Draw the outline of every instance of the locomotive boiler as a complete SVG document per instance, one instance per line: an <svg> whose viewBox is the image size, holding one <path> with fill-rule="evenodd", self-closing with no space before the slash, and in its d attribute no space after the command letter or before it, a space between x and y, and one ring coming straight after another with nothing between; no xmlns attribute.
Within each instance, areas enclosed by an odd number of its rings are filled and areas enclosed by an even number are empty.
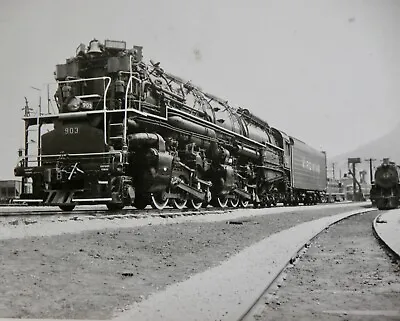
<svg viewBox="0 0 400 321"><path fill-rule="evenodd" d="M400 192L399 178L400 174L400 167L393 162L391 162L386 158L380 166L376 169L374 177L375 180L371 187L370 194L370 198L372 202L377 208L381 210L392 209L397 208L399 204Z"/></svg>
<svg viewBox="0 0 400 321"><path fill-rule="evenodd" d="M164 70L159 63L145 62L142 55L142 47L138 46L128 49L124 41L105 40L103 44L94 38L87 46L82 44L78 47L75 56L56 66L57 87L54 96L58 109L57 113L24 117L26 131L32 126L38 127L38 153L32 158L27 150L15 170L15 175L32 180L33 190L23 195L27 198L38 200L45 205L56 205L65 210L72 210L76 204L106 204L110 210L117 210L129 205L142 209L149 205L159 210L169 205L179 209L186 207L198 209L209 205L221 207L253 206L258 207L276 205L278 201L288 205L301 203L312 204L320 202L326 189L326 154L312 148L305 143L271 126L245 108L237 107ZM41 129L44 124L50 124L54 126L50 132L42 133Z"/></svg>

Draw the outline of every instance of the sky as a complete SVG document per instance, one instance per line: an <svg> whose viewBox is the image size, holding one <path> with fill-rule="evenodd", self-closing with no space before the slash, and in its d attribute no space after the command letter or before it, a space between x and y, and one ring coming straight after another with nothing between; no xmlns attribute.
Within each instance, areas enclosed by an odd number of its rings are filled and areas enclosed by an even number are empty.
<svg viewBox="0 0 400 321"><path fill-rule="evenodd" d="M0 5L1 72L0 83L0 147L3 155L0 170L0 179L12 179L17 159L17 151L23 144L23 132L22 109L26 95L32 108L38 105L39 92L31 87L44 88L46 83L54 82L55 65L74 55L78 45L96 38L102 41L106 39L125 40L129 46L142 45L145 58L160 61L165 70L186 79L237 106L245 107L275 127L302 140L315 148L325 150L328 156L338 155L386 134L399 124L400 108L400 43L397 38L400 27L400 1L394 0L200 0L115 0L111 1L93 0L78 1L44 0L1 0ZM46 92L42 91L42 103L46 106Z"/></svg>

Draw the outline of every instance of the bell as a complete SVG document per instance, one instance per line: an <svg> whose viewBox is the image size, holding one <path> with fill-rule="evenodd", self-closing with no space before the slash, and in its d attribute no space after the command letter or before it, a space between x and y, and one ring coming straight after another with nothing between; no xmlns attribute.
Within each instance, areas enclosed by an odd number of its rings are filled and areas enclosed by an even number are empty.
<svg viewBox="0 0 400 321"><path fill-rule="evenodd" d="M133 46L133 57L135 62L137 62L142 61L143 57L142 51L143 47L141 46Z"/></svg>
<svg viewBox="0 0 400 321"><path fill-rule="evenodd" d="M95 40L90 41L89 46L87 53L88 54L98 54L102 52L98 40L94 39Z"/></svg>

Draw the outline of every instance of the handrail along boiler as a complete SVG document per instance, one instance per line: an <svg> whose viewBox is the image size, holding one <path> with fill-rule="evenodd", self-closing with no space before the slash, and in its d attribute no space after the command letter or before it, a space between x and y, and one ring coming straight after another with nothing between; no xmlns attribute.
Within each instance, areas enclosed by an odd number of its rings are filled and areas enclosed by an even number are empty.
<svg viewBox="0 0 400 321"><path fill-rule="evenodd" d="M24 117L26 128L36 124L39 128L39 145L36 163L32 166L32 160L27 150L15 170L15 175L33 179L33 191L25 197L41 200L43 204L60 206L64 210L72 210L76 204L90 203L105 204L110 210L121 209L128 204L142 209L149 205L162 210L168 203L179 210L186 206L197 209L208 204L219 207L256 206L270 206L282 201L286 205L299 203L312 204L320 202L326 189L326 156L324 152L316 151L303 142L273 127L244 108L234 107L226 101L202 90L191 83L169 73L152 61L145 63L142 54L142 47L136 46L127 50L126 42L106 40L103 44L94 38L88 46L80 45L75 56L56 66L57 89L54 96L58 109L58 113ZM54 124L54 129L41 135L40 129L43 124Z"/></svg>

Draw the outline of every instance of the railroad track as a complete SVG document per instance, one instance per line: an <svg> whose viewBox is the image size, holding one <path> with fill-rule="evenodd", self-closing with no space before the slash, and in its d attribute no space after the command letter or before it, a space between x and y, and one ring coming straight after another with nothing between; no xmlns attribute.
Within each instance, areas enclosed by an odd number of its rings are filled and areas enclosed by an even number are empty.
<svg viewBox="0 0 400 321"><path fill-rule="evenodd" d="M257 298L245 311L236 321L252 321L257 320L257 317L261 311L265 308L265 302L264 297L275 287L281 285L286 278L285 275L286 275L285 271L291 266L295 265L300 258L306 253L312 242L324 232L333 226L356 215L358 215L361 213L356 213L336 221L330 224L326 227L317 233L307 242L297 250L296 254L290 258L282 268L278 272L273 278L270 283L267 284L260 295ZM376 219L381 215L378 215L375 219L373 224L375 224ZM375 235L379 241L379 239L375 233Z"/></svg>
<svg viewBox="0 0 400 321"><path fill-rule="evenodd" d="M211 214L215 213L215 214L219 213L223 214L222 213L232 212L234 211L228 209L222 210L217 210L217 212L214 208L210 208L205 211L201 213L187 210L182 212L177 213L173 212L175 210L171 209L167 210L172 212L167 213L164 211L156 213L154 210L147 210L145 214L142 210L141 213L135 213L138 212L138 211L134 209L133 212L134 214L125 213L130 211L128 210L130 209L125 210L123 215L120 214L106 215L103 216L102 214L98 215L98 217L100 216L105 218L106 219L110 217L113 218L121 218L130 217L130 215L135 215L132 217L136 217L138 218L151 216L172 217L179 216L204 214L204 215ZM323 206L311 207L300 206L302 207L300 208L312 210L311 209L321 210L327 207ZM184 299L185 298L178 296L175 295L171 297L179 298L178 302L179 306L183 306L182 305L186 306L187 305L180 301ZM73 228L74 234L77 230L75 229L81 226L88 225L92 225L90 224L83 224L78 226L74 223L71 224ZM60 224L55 227L61 230L64 229L64 224ZM260 285L256 291L256 293L261 292L262 288L262 284L258 284ZM243 301L242 302L242 303L247 303L242 305L244 306L248 306L248 304L252 301L251 297L248 303ZM25 232L25 228L24 228L20 230L23 230L22 236L25 237L27 236ZM218 304L211 304L213 305L208 305L207 308L211 308L215 306L218 306ZM27 230L37 231L38 229L36 227L32 226L33 228ZM226 220L224 216L220 217L216 217L216 219ZM287 208L289 212L290 211L294 211L297 209L295 208ZM201 283L197 283L197 287L198 286L202 284L207 280L205 278ZM18 232L18 230L14 232L14 229L10 229L10 236L12 232L13 233ZM195 307L197 305L193 305L193 301L191 301L191 303L187 306L191 306ZM165 301L166 297L163 295L161 295L162 300ZM164 320L163 315L161 319L154 318L153 320ZM151 307L156 307L154 306L160 307L156 304L151 304ZM218 274L218 278L215 280L219 280L222 274ZM279 279L279 274L275 276L275 280ZM94 225L98 223L103 224L102 222L94 222L93 226ZM290 237L285 237L284 239L288 240L292 238ZM190 285L190 289L192 289L197 288ZM137 222L132 220L131 223L136 224ZM297 255L293 257L293 263L295 260ZM212 284L220 284L217 282L212 282ZM73 220L73 217L77 217L72 214L71 217ZM67 227L71 226L67 223L65 226ZM200 303L201 305L202 300L199 300L198 304ZM301 255L300 251L299 251L297 256ZM229 271L231 269L224 269L225 271ZM311 231L307 228L303 230ZM110 221L111 225L115 223ZM245 282L240 282L240 277L239 279L240 284ZM290 251L290 253L294 253L294 251ZM121 320L128 320L123 318L122 318ZM194 318L189 318L187 319L191 320ZM101 212L105 212L109 213L110 212L104 211ZM262 260L264 260L264 258L262 255ZM244 310L242 310L238 312L240 313ZM138 320L142 319L140 318L136 318ZM86 213L88 212L86 211L82 211ZM264 211L260 211L261 214ZM147 225L147 222L143 224ZM225 297L223 294L221 297ZM116 223L119 224L118 220ZM197 296L199 294L196 294L196 298ZM135 319L135 318L129 318L131 319ZM204 318L202 319L206 319L208 318ZM242 258L241 261L243 262ZM93 217L93 215L90 216ZM62 231L65 232L65 230ZM205 311L204 308L203 311ZM273 256L268 256L271 257ZM261 272L264 273L266 272ZM180 293L182 292L177 292ZM153 310L152 313L154 312ZM169 319L172 320L174 319Z"/></svg>
<svg viewBox="0 0 400 321"><path fill-rule="evenodd" d="M139 210L135 208L127 208L122 210L116 211L110 211L106 209L77 209L71 212L65 212L56 208L36 209L32 208L26 209L24 207L25 211L14 211L2 212L0 208L0 216L20 216L41 215L45 216L54 215L70 216L83 215L87 215L94 216L98 215L117 216L141 213L144 214L152 214L156 213L157 216L163 214L168 215L172 213L196 213L218 211L225 211L234 210L237 208L219 208L211 207L209 208L203 208L200 210L187 209L179 210L172 208L166 208L162 210L153 209L149 209Z"/></svg>
<svg viewBox="0 0 400 321"><path fill-rule="evenodd" d="M0 217L14 217L37 216L52 216L73 217L85 215L95 218L103 217L110 218L132 217L136 218L152 216L161 217L170 217L194 215L202 215L214 213L223 213L235 210L235 208L203 208L199 210L186 209L182 210L177 210L173 208L167 208L162 210L150 209L139 210L134 208L111 212L106 209L105 210L97 209L80 209L70 212L66 212L65 211L49 208L44 210L40 209L27 210L23 211L16 211L0 212Z"/></svg>
<svg viewBox="0 0 400 321"><path fill-rule="evenodd" d="M11 209L10 206L0 206L0 217L11 216L31 216L35 215L40 216L55 216L72 217L86 215L93 217L105 216L110 218L115 217L128 216L137 217L135 216L143 216L169 217L195 215L202 215L216 213L224 213L239 209L246 209L241 207L235 208L230 207L222 208L214 207L202 208L198 210L187 208L180 210L173 208L166 208L162 210L154 209L152 208L140 210L135 208L134 207L116 211L110 211L106 209L99 209L97 205L93 207L87 206L83 206L83 209L76 209L70 212L61 211L58 207L33 207L17 206L18 210ZM342 203L322 203L317 206L333 206L337 204L346 204L351 202ZM282 203L275 207L284 207ZM249 206L248 209L252 209L254 208ZM366 208L370 207L369 203L366 207ZM312 208L312 206L307 206L307 208ZM299 208L297 206L292 208Z"/></svg>
<svg viewBox="0 0 400 321"><path fill-rule="evenodd" d="M257 320L257 318L251 318L254 312L263 307L262 297L282 277L282 273L288 265L295 263L316 237L338 221L342 220L347 217L376 210L359 207L348 210L344 208L336 214L326 216L303 222L273 234L234 255L220 264L203 272L193 275L189 279L171 286L159 292L155 292L143 301L137 302L130 308L117 316L113 321L140 320L177 320L178 315L185 315L187 320ZM324 206L319 206L316 211L323 211ZM300 207L292 211L300 214ZM301 207L310 210L312 207Z"/></svg>
<svg viewBox="0 0 400 321"><path fill-rule="evenodd" d="M139 210L135 208L126 208L119 211L111 212L106 209L95 209L87 207L83 209L77 209L71 212L65 212L56 208L44 208L38 209L32 208L21 210L2 212L0 207L0 218L4 218L0 223L5 224L18 225L20 222L26 225L35 224L43 220L55 222L94 220L136 219L157 218L161 218L165 219L188 216L215 215L221 215L230 213L239 210L246 210L243 208L218 208L212 207L206 208L202 208L198 210L186 208L188 209L177 210L171 207L160 210L149 208L150 209ZM278 206L278 208L297 209L312 209L312 206L302 206L292 207ZM328 207L335 206L335 204L325 204L318 204L323 207L328 206ZM361 207L370 208L371 204L367 204ZM254 208L248 207L249 210Z"/></svg>

